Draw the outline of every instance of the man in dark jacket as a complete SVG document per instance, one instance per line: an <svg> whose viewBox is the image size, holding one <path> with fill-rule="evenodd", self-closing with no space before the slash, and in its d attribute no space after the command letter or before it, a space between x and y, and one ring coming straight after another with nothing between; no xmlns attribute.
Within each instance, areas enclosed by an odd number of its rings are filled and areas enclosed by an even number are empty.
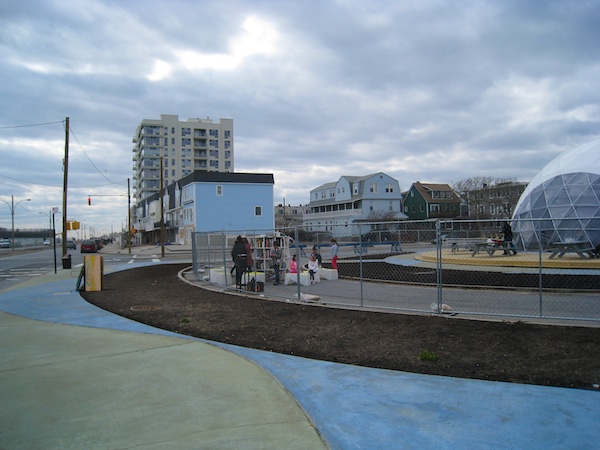
<svg viewBox="0 0 600 450"><path fill-rule="evenodd" d="M510 249L506 249L506 246L504 252L505 255L510 255L510 251L514 252L512 254L516 256L517 252L513 243L513 234L512 229L509 223L506 221L503 225L501 232L504 236L503 238L505 242L509 243L509 244Z"/></svg>
<svg viewBox="0 0 600 450"><path fill-rule="evenodd" d="M233 247L231 254L236 272L236 288L241 288L242 280L242 276L244 272L247 265L247 258L248 256L246 246L244 240L241 236L238 236Z"/></svg>

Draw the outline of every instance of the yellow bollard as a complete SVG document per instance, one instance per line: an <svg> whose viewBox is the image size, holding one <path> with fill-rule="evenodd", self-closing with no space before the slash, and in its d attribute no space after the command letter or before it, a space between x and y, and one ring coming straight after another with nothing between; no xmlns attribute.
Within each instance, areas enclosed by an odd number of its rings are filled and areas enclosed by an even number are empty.
<svg viewBox="0 0 600 450"><path fill-rule="evenodd" d="M102 288L103 264L103 257L99 255L85 255L84 258L84 267L85 281L84 283L86 292L93 291L100 291Z"/></svg>

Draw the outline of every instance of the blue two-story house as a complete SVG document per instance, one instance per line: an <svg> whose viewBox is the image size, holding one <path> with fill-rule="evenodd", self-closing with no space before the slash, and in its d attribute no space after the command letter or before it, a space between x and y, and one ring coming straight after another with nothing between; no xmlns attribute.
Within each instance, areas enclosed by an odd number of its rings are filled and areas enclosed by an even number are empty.
<svg viewBox="0 0 600 450"><path fill-rule="evenodd" d="M164 227L166 232L165 240L169 242L190 245L193 232L201 232L225 230L274 230L274 179L273 174L213 172L196 171L165 188L163 198ZM153 243L160 242L160 194L154 194L137 205L137 223L135 228L142 234L138 237L142 243Z"/></svg>

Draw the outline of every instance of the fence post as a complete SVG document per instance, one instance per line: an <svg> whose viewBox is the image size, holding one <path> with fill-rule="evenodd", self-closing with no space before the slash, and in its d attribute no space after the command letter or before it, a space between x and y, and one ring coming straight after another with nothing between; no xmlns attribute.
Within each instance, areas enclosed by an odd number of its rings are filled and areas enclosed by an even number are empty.
<svg viewBox="0 0 600 450"><path fill-rule="evenodd" d="M192 232L192 259L193 265L192 270L195 275L197 279L199 276L198 260L196 250L197 252L196 234Z"/></svg>
<svg viewBox="0 0 600 450"><path fill-rule="evenodd" d="M222 246L223 266L225 282L225 286L229 286L228 276L228 272L226 264L226 256L227 238L225 233L223 229L221 232L222 240Z"/></svg>
<svg viewBox="0 0 600 450"><path fill-rule="evenodd" d="M364 307L364 297L363 274L363 267L362 252L363 252L361 227L358 224L358 234L359 240L358 244L359 254L359 269L360 291L360 304L361 308Z"/></svg>
<svg viewBox="0 0 600 450"><path fill-rule="evenodd" d="M297 278L296 282L297 286L297 295L298 301L302 301L301 292L301 285L300 280L301 268L302 268L299 249L299 236L298 227L296 224L295 228L295 232L294 236L295 242L296 262L297 272ZM285 273L284 275L284 285L285 283Z"/></svg>
<svg viewBox="0 0 600 450"><path fill-rule="evenodd" d="M212 265L211 244L211 235L210 233L206 233L205 246L205 250L207 253L207 264L206 262L209 272L208 271L209 279L210 281L210 274L212 269Z"/></svg>
<svg viewBox="0 0 600 450"><path fill-rule="evenodd" d="M541 225L541 221L537 221L538 231L538 254L539 274L539 278L538 282L539 288L539 318L543 317L543 272L542 268L543 264L542 259L542 252Z"/></svg>
<svg viewBox="0 0 600 450"><path fill-rule="evenodd" d="M439 217L436 221L436 261L437 283L437 310L438 314L441 314L443 308L442 306L443 302L442 285L443 282L442 277L442 250L441 227L441 223Z"/></svg>

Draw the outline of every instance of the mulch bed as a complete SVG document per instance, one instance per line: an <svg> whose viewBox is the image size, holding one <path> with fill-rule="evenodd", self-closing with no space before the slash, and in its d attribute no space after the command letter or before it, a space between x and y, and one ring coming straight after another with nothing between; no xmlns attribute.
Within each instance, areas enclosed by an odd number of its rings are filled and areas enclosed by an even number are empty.
<svg viewBox="0 0 600 450"><path fill-rule="evenodd" d="M590 389L600 382L600 329L589 327L542 325L519 322L497 322L452 318L445 316L428 316L360 311L283 302L250 296L246 297L208 290L187 284L177 277L177 272L190 265L157 265L118 272L104 276L103 290L98 292L81 292L82 296L89 302L113 313L156 327L208 340L309 358L370 367L444 376Z"/></svg>

